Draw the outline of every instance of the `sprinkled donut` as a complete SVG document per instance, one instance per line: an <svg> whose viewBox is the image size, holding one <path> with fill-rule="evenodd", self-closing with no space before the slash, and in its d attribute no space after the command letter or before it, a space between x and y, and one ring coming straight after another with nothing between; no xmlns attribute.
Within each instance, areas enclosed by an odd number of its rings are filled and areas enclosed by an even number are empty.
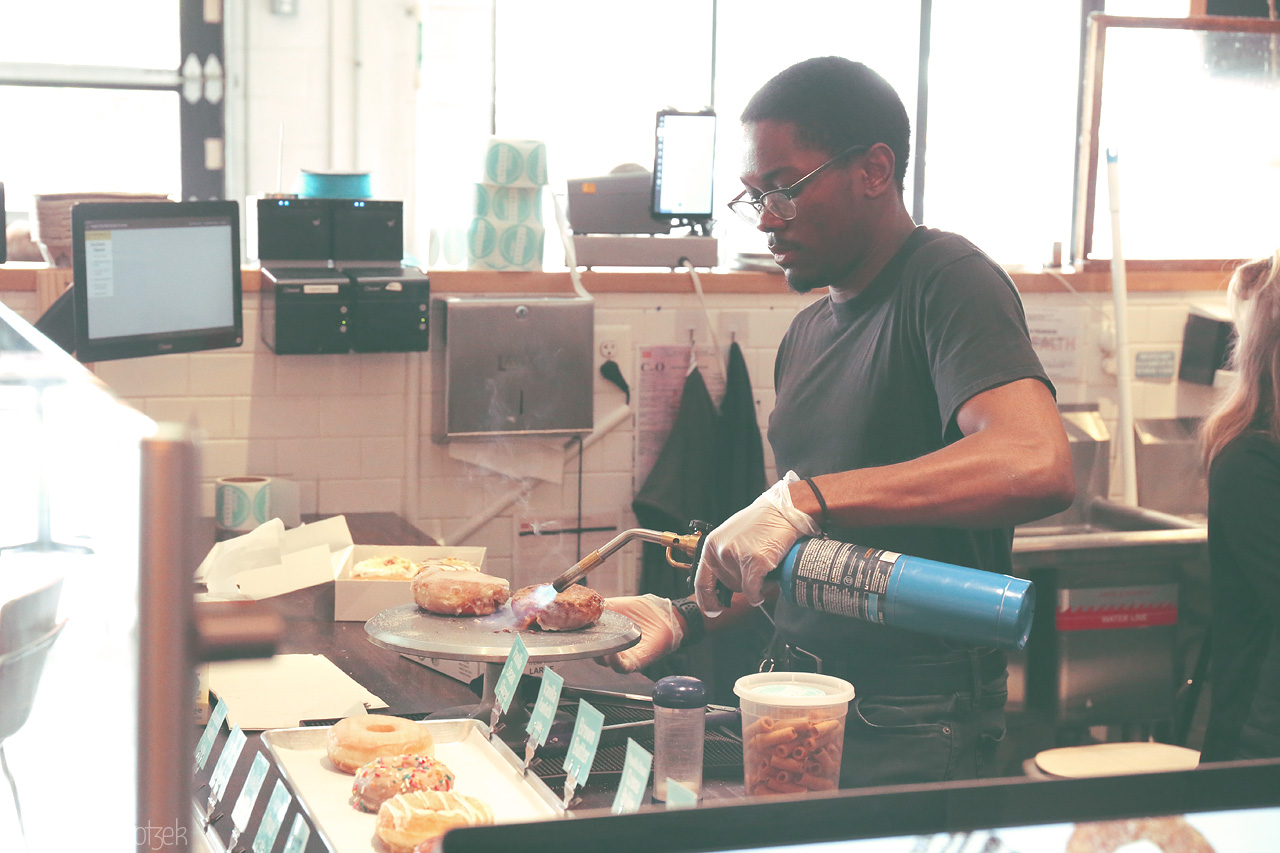
<svg viewBox="0 0 1280 853"><path fill-rule="evenodd" d="M376 758L356 771L350 803L357 809L366 813L376 813L384 801L398 794L421 790L448 791L452 789L454 778L452 771L441 762L428 756L405 754L392 757Z"/></svg>

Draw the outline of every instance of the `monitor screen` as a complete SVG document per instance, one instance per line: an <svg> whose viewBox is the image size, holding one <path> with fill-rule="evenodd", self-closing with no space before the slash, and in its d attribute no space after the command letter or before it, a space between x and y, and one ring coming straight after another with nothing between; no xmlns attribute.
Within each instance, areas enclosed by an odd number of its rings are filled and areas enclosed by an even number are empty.
<svg viewBox="0 0 1280 853"><path fill-rule="evenodd" d="M696 113L663 111L656 114L655 161L653 173L652 217L697 221L711 219L713 210L713 176L716 118L715 112L709 110Z"/></svg>
<svg viewBox="0 0 1280 853"><path fill-rule="evenodd" d="M89 362L237 346L243 342L238 204L228 201L167 203L99 203L75 205L72 210L76 357L83 362Z"/></svg>

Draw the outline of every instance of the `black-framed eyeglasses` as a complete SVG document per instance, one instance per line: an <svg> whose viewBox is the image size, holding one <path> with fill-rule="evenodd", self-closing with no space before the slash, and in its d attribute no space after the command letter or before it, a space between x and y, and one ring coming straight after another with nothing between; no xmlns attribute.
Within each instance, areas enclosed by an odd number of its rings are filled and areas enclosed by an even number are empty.
<svg viewBox="0 0 1280 853"><path fill-rule="evenodd" d="M758 225L764 210L785 221L793 220L797 214L794 200L811 180L835 163L852 154L864 152L870 149L871 145L860 144L851 147L833 157L789 186L769 190L755 197L748 196L749 190L745 190L727 204L739 217L752 226Z"/></svg>

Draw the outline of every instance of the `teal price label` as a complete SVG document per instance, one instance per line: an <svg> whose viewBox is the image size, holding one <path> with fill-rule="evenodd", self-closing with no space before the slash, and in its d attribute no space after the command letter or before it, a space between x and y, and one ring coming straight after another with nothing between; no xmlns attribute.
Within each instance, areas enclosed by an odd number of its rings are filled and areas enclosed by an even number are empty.
<svg viewBox="0 0 1280 853"><path fill-rule="evenodd" d="M263 753L257 752L255 756L247 777L234 806L232 812L232 823L238 833L243 833L246 828L269 768L269 761Z"/></svg>
<svg viewBox="0 0 1280 853"><path fill-rule="evenodd" d="M197 770L201 770L205 767L218 733L228 713L228 708L225 700L219 699L197 744L195 755Z"/></svg>
<svg viewBox="0 0 1280 853"><path fill-rule="evenodd" d="M638 811L647 788L652 764L652 754L639 745L632 739L628 738L624 764L618 788L611 809L612 814L626 814Z"/></svg>
<svg viewBox="0 0 1280 853"><path fill-rule="evenodd" d="M304 853L311 834L311 829L301 814L296 814L292 825L283 847L281 853Z"/></svg>
<svg viewBox="0 0 1280 853"><path fill-rule="evenodd" d="M278 779L270 797L253 842L251 846L253 853L271 853L289 807L293 798L282 780Z"/></svg>
<svg viewBox="0 0 1280 853"><path fill-rule="evenodd" d="M548 667L543 671L539 693L526 728L530 741L536 746L544 745L548 736L558 704L564 682L563 678Z"/></svg>
<svg viewBox="0 0 1280 853"><path fill-rule="evenodd" d="M511 649L495 686L495 695L501 712L505 713L509 710L510 704L529 658L529 651L520 637L516 636Z"/></svg>
<svg viewBox="0 0 1280 853"><path fill-rule="evenodd" d="M222 799L228 782L246 743L246 737L241 729L237 726L233 726L229 736L215 765L210 781L210 808Z"/></svg>
<svg viewBox="0 0 1280 853"><path fill-rule="evenodd" d="M666 801L666 809L680 809L697 807L698 795L685 786L673 780L668 777L666 781L667 800Z"/></svg>
<svg viewBox="0 0 1280 853"><path fill-rule="evenodd" d="M589 775L600 739L604 720L604 715L585 700L580 700L576 720L567 753L563 763L569 779L577 786L585 783Z"/></svg>

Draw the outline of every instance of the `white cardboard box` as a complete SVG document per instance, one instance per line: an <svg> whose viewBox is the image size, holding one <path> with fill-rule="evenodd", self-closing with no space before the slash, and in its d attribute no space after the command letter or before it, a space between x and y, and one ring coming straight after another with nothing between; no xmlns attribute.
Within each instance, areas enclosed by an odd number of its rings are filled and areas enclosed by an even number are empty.
<svg viewBox="0 0 1280 853"><path fill-rule="evenodd" d="M481 567L487 548L480 546L412 546L354 545L346 562L336 576L335 587L334 621L366 621L386 609L400 605L413 603L411 580L355 579L350 576L352 568L363 560L381 556L397 555L416 562L447 557L456 557Z"/></svg>

